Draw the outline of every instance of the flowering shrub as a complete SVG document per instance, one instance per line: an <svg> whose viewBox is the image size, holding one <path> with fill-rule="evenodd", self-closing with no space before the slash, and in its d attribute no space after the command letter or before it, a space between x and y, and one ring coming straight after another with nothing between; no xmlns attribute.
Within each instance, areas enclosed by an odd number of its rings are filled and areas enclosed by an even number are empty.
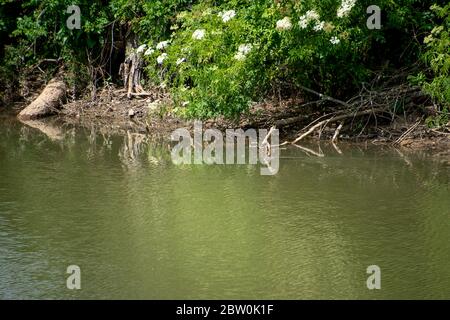
<svg viewBox="0 0 450 320"><path fill-rule="evenodd" d="M446 8L447 0L265 0L252 1L232 0L139 0L77 0L82 12L82 30L68 30L65 24L67 7L73 0L28 0L24 1L0 0L0 37L8 37L7 46L0 48L0 58L10 74L20 74L20 68L46 58L62 60L72 74L77 75L83 70L89 70L91 79L103 67L102 74L114 74L111 52L115 46L108 44L112 40L127 40L131 29L140 43L137 50L147 61L146 74L154 82L170 90L175 102L175 111L182 115L195 117L234 116L246 111L251 103L265 97L268 93L291 94L301 85L344 100L359 91L362 83L370 79L375 71L386 64L394 69L410 65L417 61L423 48L423 37L431 32L436 23L429 8L434 3ZM429 51L427 59L437 75L436 82L429 80L428 92L441 95L449 75L440 71L449 62L445 53L447 32L436 29L434 39L427 44ZM368 30L366 23L368 16L366 9L375 3L383 11L382 30ZM438 49L439 57L432 57Z"/></svg>
<svg viewBox="0 0 450 320"><path fill-rule="evenodd" d="M242 4L236 1L223 1L219 7L207 2L193 6L191 10L179 12L173 20L170 38L157 40L170 42L170 46L164 46L149 39L146 43L157 50L147 55L149 76L156 82L170 88L176 105L175 110L181 114L193 117L212 117L218 115L234 116L245 111L252 102L261 98L270 90L275 88L280 91L287 86L299 84L310 87L322 92L344 97L353 92L370 76L371 67L384 59L383 53L371 51L378 45L396 46L403 51L407 44L397 43L388 44L389 36L385 34L395 29L402 31L418 22L417 13L424 5L411 0L395 4L387 0L377 4L385 11L390 13L381 30L369 30L366 25L367 16L366 9L373 2L364 0L284 1L263 0ZM393 54L388 49L386 54Z"/></svg>

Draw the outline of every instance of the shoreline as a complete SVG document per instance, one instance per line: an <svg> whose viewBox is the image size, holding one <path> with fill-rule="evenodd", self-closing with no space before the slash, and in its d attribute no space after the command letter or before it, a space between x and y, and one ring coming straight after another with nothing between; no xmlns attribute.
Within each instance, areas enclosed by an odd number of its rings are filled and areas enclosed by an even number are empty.
<svg viewBox="0 0 450 320"><path fill-rule="evenodd" d="M89 102L80 100L64 105L58 114L45 118L27 121L21 121L16 118L21 106L11 109L1 110L2 117L14 117L17 121L41 131L47 134L45 127L50 127L50 137L55 138L54 127L68 126L100 129L103 132L115 133L123 135L129 132L142 134L158 139L169 140L172 132L177 129L185 128L193 132L194 120L187 120L169 115L162 115L152 112L147 105L152 104L151 99L132 100L119 100ZM400 121L374 126L368 126L369 133L362 135L352 135L347 132L340 134L338 141L333 143L331 139L336 133L336 127L325 128L319 132L304 139L307 144L313 143L328 144L339 150L339 144L348 145L363 146L369 144L379 146L391 146L397 149L416 151L424 151L450 158L450 130L448 126L440 131L426 127L422 116L421 122L415 122L420 115L416 115L413 122ZM255 112L244 115L238 120L229 120L223 118L203 121L203 129L217 129L223 132L227 129L269 129L277 122L283 121L287 122L285 117L280 120L286 108L292 105L293 101L280 103L279 108L272 105L272 109L266 107L268 103L258 105ZM301 132L303 124L280 126L280 144L290 144ZM266 113L261 112L262 107Z"/></svg>
<svg viewBox="0 0 450 320"><path fill-rule="evenodd" d="M324 142L337 146L345 142L357 145L371 144L376 145L387 145L414 150L430 150L436 153L450 153L450 122L445 126L438 128L428 128L426 118L435 115L435 110L427 105L420 88L401 84L374 91L369 98L360 96L361 101L353 98L351 103L338 100L306 88L302 91L286 97L280 96L272 96L251 104L249 110L234 119L219 117L202 121L204 129L217 129L223 132L227 129L278 129L280 133L280 145L300 144L301 140ZM40 119L54 118L59 125L70 125L91 128L99 128L104 132L120 132L124 134L131 132L169 140L172 132L177 129L185 128L193 132L195 120L182 118L174 110L174 103L168 92L160 87L148 87L145 95L128 97L126 90L115 85L101 87L92 99L85 97L68 102L50 110L45 115L35 114ZM38 96L38 92L37 88L27 99L16 103L9 110L15 117L43 96L47 99L54 98L52 94ZM399 111L392 111L390 105L399 95L410 102L401 115ZM312 101L304 96L305 92L320 99ZM42 121L32 118L32 126L42 127L35 121ZM30 122L19 116L19 121L25 123Z"/></svg>

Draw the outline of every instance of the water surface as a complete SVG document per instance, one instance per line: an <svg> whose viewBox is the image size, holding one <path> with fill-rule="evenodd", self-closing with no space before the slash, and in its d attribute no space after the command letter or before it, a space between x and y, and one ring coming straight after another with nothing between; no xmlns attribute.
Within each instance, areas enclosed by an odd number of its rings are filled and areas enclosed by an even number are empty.
<svg viewBox="0 0 450 320"><path fill-rule="evenodd" d="M140 135L113 135L93 129L65 127L46 129L35 124L33 128L8 119L0 119L0 298L139 299L399 299L450 298L450 195L449 184L450 170L448 164L426 154L398 152L392 148L341 146L342 154L327 146L322 146L323 157L317 157L298 148L282 149L279 173L275 176L261 176L258 166L176 166L172 164L167 142L151 141ZM71 291L66 288L66 267L77 264L82 269L82 291ZM369 291L366 286L366 267L377 264L382 269L382 290ZM310 145L311 149L319 152L318 145Z"/></svg>

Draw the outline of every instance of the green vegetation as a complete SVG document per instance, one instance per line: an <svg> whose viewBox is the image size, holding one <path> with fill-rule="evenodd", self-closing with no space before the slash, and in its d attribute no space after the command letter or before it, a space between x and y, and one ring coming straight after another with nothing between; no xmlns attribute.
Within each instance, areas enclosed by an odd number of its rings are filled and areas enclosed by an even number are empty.
<svg viewBox="0 0 450 320"><path fill-rule="evenodd" d="M423 56L427 64L431 68L432 74L429 80L425 80L422 84L425 91L430 94L435 101L438 107L441 106L436 117L427 119L431 126L438 126L446 124L449 120L450 98L450 3L444 7L434 6L431 9L436 13L437 17L442 18L442 23L433 28L430 35L425 38L425 42L427 46L427 50ZM423 78L423 74L419 75Z"/></svg>
<svg viewBox="0 0 450 320"><path fill-rule="evenodd" d="M69 15L66 10L73 0L28 0L24 1L0 0L0 35L2 46L1 50L0 87L15 82L25 67L34 65L45 59L56 59L63 65L67 79L76 92L80 92L88 86L97 87L105 80L118 81L118 67L125 57L125 43L130 43L146 58L146 82L166 87L172 95L174 102L174 111L183 116L207 118L222 115L231 117L246 111L250 104L276 92L280 95L288 95L304 86L346 101L359 92L363 84L375 78L380 71L387 75L405 67L439 107L441 122L447 119L450 99L449 70L450 63L449 42L449 5L437 0L378 0L321 0L271 0L249 1L237 0L205 1L183 0L147 1L141 0L77 1L82 13L82 30L69 30L65 25ZM382 29L371 30L365 25L370 15L366 11L371 4L380 6L382 14ZM43 71L54 71L54 65Z"/></svg>

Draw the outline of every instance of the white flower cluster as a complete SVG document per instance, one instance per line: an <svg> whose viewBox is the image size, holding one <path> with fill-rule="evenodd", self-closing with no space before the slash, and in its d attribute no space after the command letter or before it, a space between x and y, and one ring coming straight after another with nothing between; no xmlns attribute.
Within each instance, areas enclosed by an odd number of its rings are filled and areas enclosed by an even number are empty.
<svg viewBox="0 0 450 320"><path fill-rule="evenodd" d="M253 46L250 44L243 44L239 46L237 54L234 57L235 59L239 61L243 61L246 57L251 51Z"/></svg>
<svg viewBox="0 0 450 320"><path fill-rule="evenodd" d="M311 10L307 11L305 16L306 16L307 19L311 21L314 20L319 20L320 18L319 14L315 11L314 10Z"/></svg>
<svg viewBox="0 0 450 320"><path fill-rule="evenodd" d="M161 50L162 50L168 47L170 43L170 42L168 39L167 41L163 41L157 44L156 49Z"/></svg>
<svg viewBox="0 0 450 320"><path fill-rule="evenodd" d="M281 20L277 21L276 25L276 29L281 31L288 30L292 29L292 25L291 20L289 17L286 17Z"/></svg>
<svg viewBox="0 0 450 320"><path fill-rule="evenodd" d="M140 46L139 46L136 51L138 54L139 52L139 54L144 52L144 50L148 47L146 46L148 45L144 44Z"/></svg>
<svg viewBox="0 0 450 320"><path fill-rule="evenodd" d="M205 37L206 31L203 29L197 29L199 30L195 30L192 36L193 39L196 40L201 40Z"/></svg>
<svg viewBox="0 0 450 320"><path fill-rule="evenodd" d="M340 43L340 39L337 37L335 36L331 38L330 41L333 45L336 45Z"/></svg>
<svg viewBox="0 0 450 320"><path fill-rule="evenodd" d="M300 17L299 25L301 29L306 29L309 23L309 21L306 17L305 15Z"/></svg>
<svg viewBox="0 0 450 320"><path fill-rule="evenodd" d="M164 60L166 60L168 56L167 53L162 53L157 59L158 64L163 64Z"/></svg>
<svg viewBox="0 0 450 320"><path fill-rule="evenodd" d="M355 5L356 4L356 0L343 0L341 4L341 5L337 11L337 15L340 19L341 18L348 16L350 12Z"/></svg>
<svg viewBox="0 0 450 320"><path fill-rule="evenodd" d="M139 46L136 51L139 55L140 54L144 53L145 56L149 56L153 54L156 51L153 48L149 47L147 49L147 45L146 44L142 44L144 45ZM145 49L145 53L144 51Z"/></svg>
<svg viewBox="0 0 450 320"><path fill-rule="evenodd" d="M236 15L236 14L235 10L227 10L229 11L221 12L218 15L222 20L225 24L226 23L233 19Z"/></svg>
<svg viewBox="0 0 450 320"><path fill-rule="evenodd" d="M301 16L299 21L299 25L301 29L306 29L312 22L314 23L313 30L317 32L324 30L326 26L326 22L320 20L320 15L314 10L308 10L305 14ZM285 17L284 19L277 21L277 30L288 30L292 28L292 24L289 17ZM349 8L354 6L356 0L344 0L345 8ZM335 36L330 39L330 42L334 45L340 44L340 39ZM238 60L242 60L245 58L245 54L242 54L240 50L235 57Z"/></svg>
<svg viewBox="0 0 450 320"><path fill-rule="evenodd" d="M205 37L206 33L207 32L203 29L197 29L199 30L195 30L192 36L193 39L197 40L201 40ZM168 58L168 54L166 53L162 53L161 55L157 57L157 63L161 65ZM159 43L156 47L157 49L162 50L168 47L170 43L170 41L164 41ZM181 58L177 59L176 64L178 66L186 62L186 58ZM149 53L151 54L155 51L154 50Z"/></svg>
<svg viewBox="0 0 450 320"><path fill-rule="evenodd" d="M324 29L325 23L326 22L320 21L320 17L318 13L314 10L310 10L306 12L306 14L300 17L299 25L301 29L306 29L310 23L311 22L315 22L314 28L313 26L314 31L320 31Z"/></svg>
<svg viewBox="0 0 450 320"><path fill-rule="evenodd" d="M153 48L149 47L144 54L145 56L149 56L153 54L155 51Z"/></svg>
<svg viewBox="0 0 450 320"><path fill-rule="evenodd" d="M321 21L323 22L318 21L313 28L314 31L320 31L324 29L325 23L326 22Z"/></svg>
<svg viewBox="0 0 450 320"><path fill-rule="evenodd" d="M169 45L170 44L170 40L166 40L168 41L163 41L157 44L156 49L158 50L162 50L166 49ZM163 64L164 61L168 58L168 54L166 53L162 53L161 55L157 57L157 63L159 64ZM154 49L150 48L148 48L144 55L149 56L147 55L152 55L155 51Z"/></svg>

